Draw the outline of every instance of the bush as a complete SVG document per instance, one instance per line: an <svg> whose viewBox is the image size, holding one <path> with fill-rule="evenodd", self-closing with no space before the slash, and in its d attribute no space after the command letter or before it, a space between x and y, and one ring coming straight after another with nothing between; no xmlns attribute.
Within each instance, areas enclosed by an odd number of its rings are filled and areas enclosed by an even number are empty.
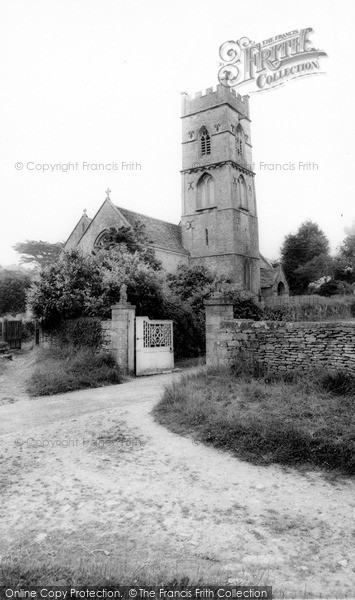
<svg viewBox="0 0 355 600"><path fill-rule="evenodd" d="M37 366L28 383L27 390L30 395L34 396L49 395L82 389L99 387L104 385L121 383L124 378L113 356L105 352L94 353L92 349L88 348L79 349L73 346L60 347L54 347L41 350L38 355Z"/></svg>
<svg viewBox="0 0 355 600"><path fill-rule="evenodd" d="M200 356L205 354L205 319L204 314L197 315L188 303L173 298L169 299L165 298L162 309L163 319L173 320L174 350L174 355L175 359L188 358Z"/></svg>
<svg viewBox="0 0 355 600"><path fill-rule="evenodd" d="M23 320L22 323L22 330L21 337L22 341L26 342L34 338L35 334L35 323L36 322L32 321Z"/></svg>
<svg viewBox="0 0 355 600"><path fill-rule="evenodd" d="M351 373L344 371L339 371L335 372L330 372L323 374L320 381L323 389L328 392L338 395L349 396L355 396L355 376Z"/></svg>
<svg viewBox="0 0 355 600"><path fill-rule="evenodd" d="M264 311L264 318L265 320L276 321L284 321L288 320L287 308L279 307L272 308L270 307L265 307L263 313Z"/></svg>
<svg viewBox="0 0 355 600"><path fill-rule="evenodd" d="M9 347L8 343L3 341L0 341L0 354L4 354L8 352L10 348Z"/></svg>
<svg viewBox="0 0 355 600"><path fill-rule="evenodd" d="M253 298L239 298L235 300L233 308L233 314L235 319L248 319L258 321L263 320L264 316L263 309L257 304Z"/></svg>
<svg viewBox="0 0 355 600"><path fill-rule="evenodd" d="M319 291L318 290L319 295L328 297L339 294L339 286L337 282L333 280L329 280L329 281L324 283L320 286Z"/></svg>
<svg viewBox="0 0 355 600"><path fill-rule="evenodd" d="M102 335L101 320L96 317L81 317L81 318L65 320L57 330L53 332L58 341L61 345L71 345L75 347L99 348L102 343Z"/></svg>
<svg viewBox="0 0 355 600"><path fill-rule="evenodd" d="M17 314L24 313L26 309L26 295L27 291L31 285L31 274L20 270L0 269L0 316L10 315L13 316Z"/></svg>

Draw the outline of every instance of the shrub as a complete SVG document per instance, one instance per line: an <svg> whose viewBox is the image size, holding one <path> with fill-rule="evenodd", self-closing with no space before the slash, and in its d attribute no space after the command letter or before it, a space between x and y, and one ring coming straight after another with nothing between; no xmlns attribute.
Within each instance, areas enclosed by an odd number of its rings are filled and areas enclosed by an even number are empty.
<svg viewBox="0 0 355 600"><path fill-rule="evenodd" d="M265 307L264 310L264 319L266 320L277 321L283 321L288 320L289 315L286 313L290 312L285 308L281 307L270 308L272 307Z"/></svg>
<svg viewBox="0 0 355 600"><path fill-rule="evenodd" d="M339 286L337 282L333 280L329 280L329 281L324 283L320 286L319 291L318 290L319 295L328 297L339 294Z"/></svg>
<svg viewBox="0 0 355 600"><path fill-rule="evenodd" d="M233 310L233 314L235 319L249 319L259 321L264 318L264 313L262 308L257 304L253 298L247 298L239 297L234 301Z"/></svg>
<svg viewBox="0 0 355 600"><path fill-rule="evenodd" d="M36 322L32 321L23 320L22 323L22 329L21 338L24 342L28 341L33 338L34 338L35 334L35 323Z"/></svg>
<svg viewBox="0 0 355 600"><path fill-rule="evenodd" d="M14 270L4 269L4 270L0 268L0 316L10 315L13 316L20 313L24 313L26 309L26 295L27 291L31 285L31 274L27 272Z"/></svg>
<svg viewBox="0 0 355 600"><path fill-rule="evenodd" d="M335 372L329 372L324 374L320 379L322 387L325 391L330 392L337 395L350 396L355 396L355 378L354 374L343 371L337 371Z"/></svg>
<svg viewBox="0 0 355 600"><path fill-rule="evenodd" d="M162 313L163 317L160 318L173 320L174 350L174 356L176 359L196 357L205 354L205 322L204 315L197 315L187 302L182 302L176 298L165 298L162 308Z"/></svg>
<svg viewBox="0 0 355 600"><path fill-rule="evenodd" d="M0 354L3 354L8 352L9 350L9 346L7 342L1 341L0 342Z"/></svg>
<svg viewBox="0 0 355 600"><path fill-rule="evenodd" d="M37 366L28 383L27 390L31 396L49 395L82 389L99 387L103 385L122 383L123 379L122 374L113 356L107 352L94 353L90 347L79 349L73 346L53 347L41 350L38 355Z"/></svg>
<svg viewBox="0 0 355 600"><path fill-rule="evenodd" d="M82 317L80 318L63 321L60 327L56 332L59 343L63 345L71 345L75 347L79 346L82 347L99 348L102 343L102 335L101 320L96 317Z"/></svg>

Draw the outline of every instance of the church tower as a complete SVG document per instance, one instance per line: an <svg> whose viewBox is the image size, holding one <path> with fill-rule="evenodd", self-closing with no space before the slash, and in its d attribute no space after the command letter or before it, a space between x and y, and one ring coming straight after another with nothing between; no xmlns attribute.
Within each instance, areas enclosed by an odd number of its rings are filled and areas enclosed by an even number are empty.
<svg viewBox="0 0 355 600"><path fill-rule="evenodd" d="M249 104L249 97L237 94L232 88L219 84L216 92L210 87L203 96L200 91L192 98L183 94L182 121L183 136L182 141L182 239L184 248L190 252L191 264L202 264L212 270L230 275L240 288L259 294L260 290L260 265L257 217L250 131Z"/></svg>

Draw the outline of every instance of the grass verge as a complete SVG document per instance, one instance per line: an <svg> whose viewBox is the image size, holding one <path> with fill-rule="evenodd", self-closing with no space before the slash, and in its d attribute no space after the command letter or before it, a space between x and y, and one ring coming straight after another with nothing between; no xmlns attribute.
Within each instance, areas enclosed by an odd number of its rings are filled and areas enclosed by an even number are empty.
<svg viewBox="0 0 355 600"><path fill-rule="evenodd" d="M44 348L38 352L37 365L27 384L27 392L33 396L50 395L88 388L93 388L111 384L117 384L122 382L124 378L113 356L104 352L97 353L89 348L79 348L72 346Z"/></svg>
<svg viewBox="0 0 355 600"><path fill-rule="evenodd" d="M90 558L85 561L81 559L71 566L49 562L45 563L38 561L32 560L30 564L24 564L13 560L0 565L0 588L24 588L48 586L69 586L78 588L84 586L89 586L95 589L123 586L154 586L177 590L186 588L186 586L202 586L206 581L213 585L228 585L228 571L217 567L211 575L211 567L203 568L194 564L185 571L177 565L172 569L162 566L151 565L148 559L146 564L139 563L129 559L126 564L117 564L112 565ZM241 572L240 576L240 585L247 583ZM122 595L122 600L130 598L128 591ZM234 570L232 575L236 576Z"/></svg>
<svg viewBox="0 0 355 600"><path fill-rule="evenodd" d="M191 435L202 442L233 453L242 459L258 464L279 463L285 465L298 465L305 464L338 471L350 475L355 475L355 377L345 373L314 372L310 375L296 373L278 376L263 374L261 370L250 366L233 370L225 369L207 369L201 372L184 376L179 381L167 386L162 399L154 410L155 420L173 431L185 435Z"/></svg>

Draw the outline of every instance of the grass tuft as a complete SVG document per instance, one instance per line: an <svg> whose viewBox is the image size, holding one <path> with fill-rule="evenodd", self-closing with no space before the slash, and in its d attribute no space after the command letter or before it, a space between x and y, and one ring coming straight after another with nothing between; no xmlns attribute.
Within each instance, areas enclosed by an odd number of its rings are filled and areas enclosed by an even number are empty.
<svg viewBox="0 0 355 600"><path fill-rule="evenodd" d="M27 388L28 393L33 396L38 396L55 394L82 389L99 387L105 385L121 383L124 378L113 356L105 352L96 353L90 348L79 348L71 346L53 347L46 349L41 349L38 354L37 365L28 383Z"/></svg>
<svg viewBox="0 0 355 600"><path fill-rule="evenodd" d="M344 372L332 373L321 371L307 375L303 373L277 374L266 373L260 368L247 363L245 371L240 367L233 369L207 369L198 373L183 376L180 381L166 387L163 398L154 410L156 420L175 432L194 437L205 443L233 453L239 457L257 464L277 463L287 465L298 465L305 464L338 471L351 475L355 475L355 413L354 390L355 377Z"/></svg>

